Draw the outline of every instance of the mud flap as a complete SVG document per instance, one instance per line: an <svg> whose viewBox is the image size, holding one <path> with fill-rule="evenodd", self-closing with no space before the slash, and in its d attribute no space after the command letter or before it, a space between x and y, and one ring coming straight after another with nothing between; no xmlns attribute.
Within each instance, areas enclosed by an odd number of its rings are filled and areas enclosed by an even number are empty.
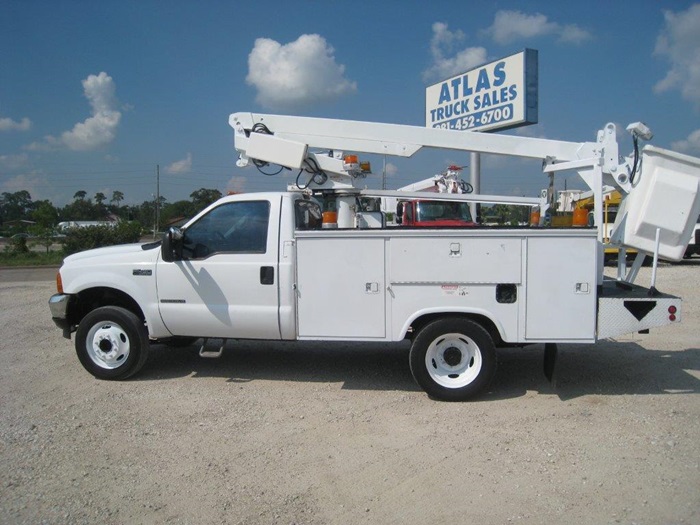
<svg viewBox="0 0 700 525"><path fill-rule="evenodd" d="M544 351L544 372L545 376L554 390L556 387L556 382L557 378L556 373L557 345L554 343L546 343Z"/></svg>

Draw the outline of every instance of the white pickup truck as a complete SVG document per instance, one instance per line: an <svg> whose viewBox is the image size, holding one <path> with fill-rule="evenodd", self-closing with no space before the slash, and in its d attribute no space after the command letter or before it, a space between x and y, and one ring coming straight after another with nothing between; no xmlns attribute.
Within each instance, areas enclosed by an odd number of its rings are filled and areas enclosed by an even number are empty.
<svg viewBox="0 0 700 525"><path fill-rule="evenodd" d="M609 280L602 276L602 249L597 228L503 228L473 227L462 229L386 228L380 212L363 213L358 205L360 196L383 193L342 187L328 190L334 176L350 170L347 165L334 173L328 159L304 151L305 158L317 158L309 172L324 201L315 198L309 188L281 193L252 193L224 197L193 218L182 230L172 229L161 242L96 249L67 257L58 275L58 293L49 300L52 318L68 338L75 330L75 347L81 363L94 376L104 379L125 379L136 373L146 361L150 342L191 343L200 338L233 339L357 341L400 341L411 338L410 368L418 384L434 398L463 401L484 389L495 374L497 346L546 344L550 374L557 343L593 343L598 339L681 321L681 299L633 284L625 275ZM325 228L323 202L336 198L337 228ZM665 231L656 231L658 253L683 257L677 246L664 244ZM294 164L295 145L270 143L270 134L263 143L284 149L282 163ZM483 196L435 195L435 199L479 200ZM201 355L220 355L203 345ZM244 140L236 143L240 152L248 151ZM700 206L698 198L687 203L694 210Z"/></svg>

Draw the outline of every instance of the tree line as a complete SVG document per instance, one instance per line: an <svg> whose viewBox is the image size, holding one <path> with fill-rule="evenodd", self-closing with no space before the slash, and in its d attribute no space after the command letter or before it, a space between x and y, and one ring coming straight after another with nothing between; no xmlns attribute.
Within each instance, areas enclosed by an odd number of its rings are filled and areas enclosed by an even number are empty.
<svg viewBox="0 0 700 525"><path fill-rule="evenodd" d="M119 220L139 223L143 229L151 229L155 226L156 210L156 200L148 200L136 205L121 204L124 199L124 193L115 189L110 197L99 191L90 198L85 190L76 191L71 202L62 207L56 206L49 200L34 201L27 190L12 192L3 192L0 197L0 231L9 235L20 232L36 233L50 229L55 229L58 223L65 221L94 221ZM181 218L190 218L207 206L221 197L221 191L214 189L200 188L190 194L190 200L182 200L169 203L166 198L161 196L158 203L159 207L159 231L172 221Z"/></svg>

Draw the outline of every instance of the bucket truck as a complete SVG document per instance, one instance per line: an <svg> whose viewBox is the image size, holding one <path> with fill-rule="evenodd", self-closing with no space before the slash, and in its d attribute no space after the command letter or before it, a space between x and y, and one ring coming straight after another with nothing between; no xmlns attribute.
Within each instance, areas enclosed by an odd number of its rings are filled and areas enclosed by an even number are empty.
<svg viewBox="0 0 700 525"><path fill-rule="evenodd" d="M638 143L650 135L641 123L630 127L635 147L633 156L620 157L614 124L607 124L592 142L571 142L354 121L242 113L230 115L239 167L254 167L269 175L288 167L298 175L287 192L248 193L224 197L191 219L182 229L171 229L160 243L114 247L88 251L67 257L58 274L58 292L49 301L52 318L69 339L74 332L76 354L87 371L101 379L122 379L137 373L146 360L150 343L184 344L202 338L201 356L216 357L224 350L207 341L244 339L390 342L410 339L409 367L417 383L431 396L445 400L465 400L485 390L497 369L496 347L545 345L545 372L552 379L557 344L594 343L600 339L680 322L682 299L657 291L655 270L649 286L635 284L639 264L619 265L615 279L603 277L603 234L600 228L494 228L483 226L459 229L387 228L381 211L365 209L362 199L382 197L423 198L425 194L361 189L367 173L356 153L410 157L422 148L439 148L541 159L544 173L576 169L600 202L604 183L624 193L612 242L654 258L681 259L700 210L700 160L651 146L639 148ZM538 199L435 192L431 201L542 204ZM602 207L595 206L595 226L602 225Z"/></svg>

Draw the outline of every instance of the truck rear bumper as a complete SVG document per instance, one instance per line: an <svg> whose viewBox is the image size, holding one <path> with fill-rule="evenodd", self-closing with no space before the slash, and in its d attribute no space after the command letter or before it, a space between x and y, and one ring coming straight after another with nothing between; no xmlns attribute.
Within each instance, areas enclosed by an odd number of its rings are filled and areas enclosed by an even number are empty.
<svg viewBox="0 0 700 525"><path fill-rule="evenodd" d="M621 286L614 281L604 281L603 287L598 299L597 339L603 339L643 331L653 328L680 322L682 300L678 297L672 295L660 293L652 293L646 288L640 286L625 284Z"/></svg>
<svg viewBox="0 0 700 525"><path fill-rule="evenodd" d="M73 296L65 294L54 294L49 300L49 306L53 320L57 327L62 329L64 337L70 339L70 335L72 331L72 327L68 317L68 311L69 305Z"/></svg>

